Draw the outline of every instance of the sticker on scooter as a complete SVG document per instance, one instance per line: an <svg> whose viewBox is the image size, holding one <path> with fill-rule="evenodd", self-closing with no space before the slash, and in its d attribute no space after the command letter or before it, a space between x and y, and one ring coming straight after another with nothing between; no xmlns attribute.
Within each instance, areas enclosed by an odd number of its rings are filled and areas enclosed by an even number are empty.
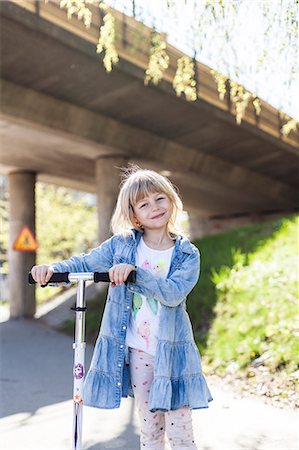
<svg viewBox="0 0 299 450"><path fill-rule="evenodd" d="M83 404L83 400L78 393L74 396L74 402L77 404Z"/></svg>
<svg viewBox="0 0 299 450"><path fill-rule="evenodd" d="M82 364L79 363L74 366L74 378L79 379L83 378L84 376L84 369Z"/></svg>

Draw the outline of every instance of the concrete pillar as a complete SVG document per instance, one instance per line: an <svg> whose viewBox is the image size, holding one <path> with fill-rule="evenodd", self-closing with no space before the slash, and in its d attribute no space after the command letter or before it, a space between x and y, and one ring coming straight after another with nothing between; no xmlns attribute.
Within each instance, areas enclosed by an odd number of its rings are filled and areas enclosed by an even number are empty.
<svg viewBox="0 0 299 450"><path fill-rule="evenodd" d="M120 185L121 177L120 169L126 166L127 160L125 156L117 155L112 156L108 155L97 159L96 164L96 185L97 201L98 219L99 229L98 234L99 244L111 236L110 221L115 207Z"/></svg>
<svg viewBox="0 0 299 450"><path fill-rule="evenodd" d="M9 241L8 256L10 316L13 318L22 317L33 317L36 311L35 292L35 288L27 284L27 275L32 266L35 265L36 256L34 252L24 252L13 250L13 243L21 231L24 225L28 226L35 236L35 188L36 174L29 172L15 172L8 175L9 187Z"/></svg>
<svg viewBox="0 0 299 450"><path fill-rule="evenodd" d="M208 234L209 234L206 225L206 221L198 211L188 209L189 222L190 238L192 240L202 237Z"/></svg>

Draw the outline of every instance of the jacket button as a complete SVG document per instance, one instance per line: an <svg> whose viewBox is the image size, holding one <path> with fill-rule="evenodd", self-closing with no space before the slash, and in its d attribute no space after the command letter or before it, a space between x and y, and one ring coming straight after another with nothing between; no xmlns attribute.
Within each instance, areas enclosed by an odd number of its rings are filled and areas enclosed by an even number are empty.
<svg viewBox="0 0 299 450"><path fill-rule="evenodd" d="M126 326L123 326L122 329L125 330L126 328Z"/></svg>
<svg viewBox="0 0 299 450"><path fill-rule="evenodd" d="M118 367L121 367L122 366L120 362L118 365Z"/></svg>
<svg viewBox="0 0 299 450"><path fill-rule="evenodd" d="M120 345L120 348L123 348L124 346L125 345Z"/></svg>
<svg viewBox="0 0 299 450"><path fill-rule="evenodd" d="M125 307L128 309L130 309L130 306Z"/></svg>
<svg viewBox="0 0 299 450"><path fill-rule="evenodd" d="M116 384L119 386L122 384L119 382Z"/></svg>

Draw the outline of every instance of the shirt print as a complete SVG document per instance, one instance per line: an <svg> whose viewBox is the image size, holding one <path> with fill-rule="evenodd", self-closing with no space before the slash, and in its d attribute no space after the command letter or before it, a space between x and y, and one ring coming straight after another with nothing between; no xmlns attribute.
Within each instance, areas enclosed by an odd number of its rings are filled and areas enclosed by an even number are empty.
<svg viewBox="0 0 299 450"><path fill-rule="evenodd" d="M132 308L126 339L126 343L130 347L142 350L153 355L157 344L158 336L159 315L160 305L158 301L153 297L146 297L141 294L133 293ZM136 265L145 270L148 270L157 277L166 278L170 265L171 257L174 247L161 251L152 249L146 246L142 238L137 250Z"/></svg>
<svg viewBox="0 0 299 450"><path fill-rule="evenodd" d="M153 298L146 298L139 294L133 294L133 316L136 322L138 312L139 312L142 306L144 298L146 300L146 304L149 309L154 316L157 316L158 310L158 301ZM151 327L151 320L142 320L137 327L137 332L144 340L146 345L146 349L149 349L149 341L151 334L152 336L153 327ZM141 265L142 269L150 270L158 276L163 276L163 269L165 266L165 262L162 258L157 261L155 265L152 268L148 259L145 259ZM154 337L157 338L157 336Z"/></svg>

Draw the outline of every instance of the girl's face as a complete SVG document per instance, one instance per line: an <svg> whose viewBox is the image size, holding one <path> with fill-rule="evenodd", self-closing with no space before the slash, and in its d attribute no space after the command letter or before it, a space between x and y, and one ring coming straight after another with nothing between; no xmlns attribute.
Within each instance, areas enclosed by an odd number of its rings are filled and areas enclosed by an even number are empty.
<svg viewBox="0 0 299 450"><path fill-rule="evenodd" d="M172 203L168 197L163 193L159 193L155 192L150 194L135 204L133 208L134 214L135 219L142 225L144 229L166 229L169 220L171 216L173 211L173 207Z"/></svg>

